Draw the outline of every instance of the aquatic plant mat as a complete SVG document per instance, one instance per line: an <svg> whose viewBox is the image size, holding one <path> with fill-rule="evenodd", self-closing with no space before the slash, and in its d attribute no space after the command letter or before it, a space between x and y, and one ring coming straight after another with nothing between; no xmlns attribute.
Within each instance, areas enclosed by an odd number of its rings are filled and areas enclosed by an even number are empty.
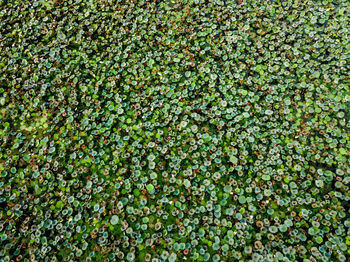
<svg viewBox="0 0 350 262"><path fill-rule="evenodd" d="M150 261L154 262L197 261L350 261L350 195L349 140L350 2L345 0L268 1L172 0L161 1L101 0L1 0L0 9L0 262L19 261Z"/></svg>

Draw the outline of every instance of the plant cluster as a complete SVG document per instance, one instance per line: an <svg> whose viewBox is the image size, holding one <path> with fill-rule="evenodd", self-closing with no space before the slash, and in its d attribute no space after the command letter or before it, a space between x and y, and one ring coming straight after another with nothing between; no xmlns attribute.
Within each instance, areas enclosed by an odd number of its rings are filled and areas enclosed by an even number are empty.
<svg viewBox="0 0 350 262"><path fill-rule="evenodd" d="M0 4L0 261L215 261L350 261L350 169L349 164L350 126L348 109L350 105L349 75L350 69L349 2L345 0L302 1L194 0L137 1L127 0L2 0Z"/></svg>

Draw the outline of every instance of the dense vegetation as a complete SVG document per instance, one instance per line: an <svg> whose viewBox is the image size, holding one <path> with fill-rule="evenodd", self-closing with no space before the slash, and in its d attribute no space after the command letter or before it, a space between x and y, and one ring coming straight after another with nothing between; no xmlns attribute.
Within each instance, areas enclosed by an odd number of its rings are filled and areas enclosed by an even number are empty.
<svg viewBox="0 0 350 262"><path fill-rule="evenodd" d="M350 62L349 19L350 4L347 0L266 1L182 0L176 1L86 0L10 0L1 0L0 8L0 261L289 261L350 261L350 223L349 110L350 102L349 82Z"/></svg>

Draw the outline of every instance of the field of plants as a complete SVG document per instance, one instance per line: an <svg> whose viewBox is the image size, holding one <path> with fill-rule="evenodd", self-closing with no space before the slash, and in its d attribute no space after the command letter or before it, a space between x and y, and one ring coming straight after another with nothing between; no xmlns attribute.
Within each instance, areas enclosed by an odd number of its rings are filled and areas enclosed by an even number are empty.
<svg viewBox="0 0 350 262"><path fill-rule="evenodd" d="M284 0L280 1L226 0L0 0L0 262L26 261L135 261L168 262L183 261L300 261L305 262L328 261L350 262L350 114L350 2L346 0Z"/></svg>

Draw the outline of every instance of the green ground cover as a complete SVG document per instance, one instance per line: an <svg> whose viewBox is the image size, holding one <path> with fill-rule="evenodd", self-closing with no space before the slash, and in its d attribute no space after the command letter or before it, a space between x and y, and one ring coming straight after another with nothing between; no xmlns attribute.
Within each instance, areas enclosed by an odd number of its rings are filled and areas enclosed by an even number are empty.
<svg viewBox="0 0 350 262"><path fill-rule="evenodd" d="M350 261L350 236L349 99L350 46L349 37L349 2L344 0L304 1L213 1L195 0L161 1L71 0L9 1L1 0L0 5L0 261L305 261Z"/></svg>

